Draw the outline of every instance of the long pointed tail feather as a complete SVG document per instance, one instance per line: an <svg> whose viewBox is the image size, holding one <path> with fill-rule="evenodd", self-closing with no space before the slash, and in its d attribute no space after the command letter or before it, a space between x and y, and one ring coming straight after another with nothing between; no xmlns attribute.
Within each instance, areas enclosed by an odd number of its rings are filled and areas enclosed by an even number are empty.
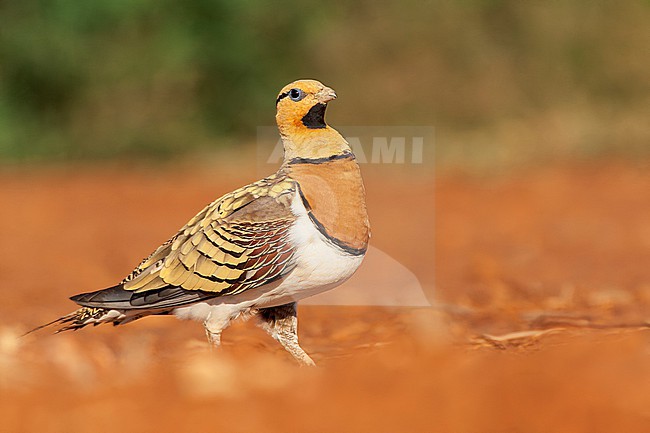
<svg viewBox="0 0 650 433"><path fill-rule="evenodd" d="M83 307L75 311L45 324L39 326L22 335L24 336L49 327L58 327L54 333L57 334L66 331L79 329L91 324L96 325L103 323L112 323L119 324L121 319L125 317L122 314L115 310L91 307Z"/></svg>

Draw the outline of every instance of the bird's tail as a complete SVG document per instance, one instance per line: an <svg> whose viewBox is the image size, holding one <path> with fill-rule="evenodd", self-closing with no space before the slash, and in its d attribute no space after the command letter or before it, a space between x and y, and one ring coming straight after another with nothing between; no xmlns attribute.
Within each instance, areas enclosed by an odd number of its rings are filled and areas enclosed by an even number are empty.
<svg viewBox="0 0 650 433"><path fill-rule="evenodd" d="M111 323L118 324L125 320L125 315L120 311L102 308L92 307L83 307L75 311L43 325L36 327L23 335L27 335L42 329L50 327L56 328L55 333L71 330L76 330L91 324L95 326L102 323Z"/></svg>

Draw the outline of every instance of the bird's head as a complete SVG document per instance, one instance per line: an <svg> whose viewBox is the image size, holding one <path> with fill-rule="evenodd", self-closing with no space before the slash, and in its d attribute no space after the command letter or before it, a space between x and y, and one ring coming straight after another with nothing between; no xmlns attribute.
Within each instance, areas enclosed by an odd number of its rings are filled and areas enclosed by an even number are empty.
<svg viewBox="0 0 650 433"><path fill-rule="evenodd" d="M297 80L284 87L280 92L276 101L276 121L285 146L285 158L297 157L310 158L326 157L350 149L346 141L333 129L326 124L324 119L327 103L336 98L336 93L330 88L315 80Z"/></svg>

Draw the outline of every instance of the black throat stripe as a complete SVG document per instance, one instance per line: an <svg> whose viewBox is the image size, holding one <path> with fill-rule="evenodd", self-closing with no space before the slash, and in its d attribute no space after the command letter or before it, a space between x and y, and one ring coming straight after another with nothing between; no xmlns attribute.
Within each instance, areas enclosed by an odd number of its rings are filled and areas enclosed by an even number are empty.
<svg viewBox="0 0 650 433"><path fill-rule="evenodd" d="M318 158L303 158L297 157L290 160L287 164L321 164L336 160L345 159L355 159L354 154L346 150L344 153L332 155L328 157Z"/></svg>
<svg viewBox="0 0 650 433"><path fill-rule="evenodd" d="M324 119L326 107L326 104L318 103L310 108L306 115L302 119L303 125L310 129L323 129L327 126Z"/></svg>

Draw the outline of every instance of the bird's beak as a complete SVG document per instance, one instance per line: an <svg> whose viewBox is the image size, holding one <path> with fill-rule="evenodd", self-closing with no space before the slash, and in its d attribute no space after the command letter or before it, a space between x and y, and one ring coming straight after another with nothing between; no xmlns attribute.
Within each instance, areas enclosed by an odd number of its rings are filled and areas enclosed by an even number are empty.
<svg viewBox="0 0 650 433"><path fill-rule="evenodd" d="M323 89L318 92L316 96L317 96L318 101L322 103L326 103L332 100L336 99L337 96L334 90L330 89L331 88L324 87Z"/></svg>

